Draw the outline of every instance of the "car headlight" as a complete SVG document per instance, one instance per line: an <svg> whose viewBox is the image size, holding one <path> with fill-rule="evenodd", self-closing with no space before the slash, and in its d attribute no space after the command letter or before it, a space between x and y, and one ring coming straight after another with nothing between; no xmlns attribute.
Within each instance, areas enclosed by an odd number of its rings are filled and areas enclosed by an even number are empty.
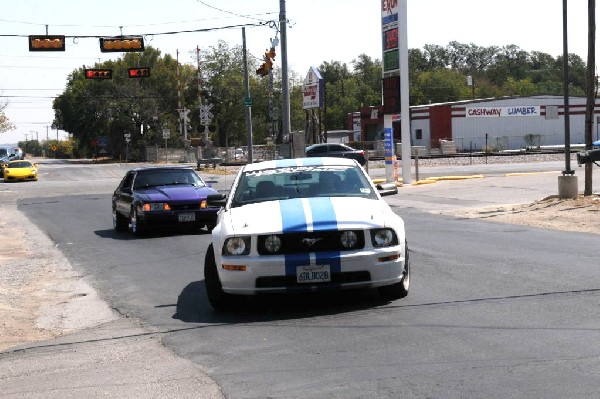
<svg viewBox="0 0 600 399"><path fill-rule="evenodd" d="M276 253L280 251L282 246L282 242L280 237L276 235L271 235L267 237L266 237L264 241L264 247L268 252L272 253Z"/></svg>
<svg viewBox="0 0 600 399"><path fill-rule="evenodd" d="M350 230L351 231L345 231L341 234L340 239L341 245L345 248L354 248L357 244L358 240L358 236L355 232Z"/></svg>
<svg viewBox="0 0 600 399"><path fill-rule="evenodd" d="M231 237L226 239L222 249L222 255L245 255L249 254L250 250L250 236L243 236L241 237Z"/></svg>
<svg viewBox="0 0 600 399"><path fill-rule="evenodd" d="M383 229L375 229L371 230L372 243L374 247L385 247L389 246L398 245L398 239L393 229L385 228Z"/></svg>

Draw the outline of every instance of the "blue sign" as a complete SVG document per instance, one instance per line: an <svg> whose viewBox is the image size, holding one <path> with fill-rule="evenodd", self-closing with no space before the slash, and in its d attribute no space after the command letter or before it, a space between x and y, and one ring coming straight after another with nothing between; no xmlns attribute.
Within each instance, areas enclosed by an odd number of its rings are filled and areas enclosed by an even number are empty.
<svg viewBox="0 0 600 399"><path fill-rule="evenodd" d="M385 164L392 164L393 148L393 128L384 128L384 146Z"/></svg>

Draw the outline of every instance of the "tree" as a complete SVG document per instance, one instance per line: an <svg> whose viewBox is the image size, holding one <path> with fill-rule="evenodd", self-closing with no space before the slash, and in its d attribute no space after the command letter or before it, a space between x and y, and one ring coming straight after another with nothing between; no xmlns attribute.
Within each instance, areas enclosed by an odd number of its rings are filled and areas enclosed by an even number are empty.
<svg viewBox="0 0 600 399"><path fill-rule="evenodd" d="M412 100L415 105L432 103L436 103L452 101L456 101L470 97L471 93L470 89L467 87L465 77L458 72L448 69L438 69L433 71L420 73L416 84L420 90Z"/></svg>
<svg viewBox="0 0 600 399"><path fill-rule="evenodd" d="M53 107L56 113L52 128L58 128L71 133L77 146L76 155L87 155L95 150L94 144L100 135L108 137L109 152L115 156L122 153L125 145L124 134L130 134L132 143L131 152L132 158L144 159L143 152L146 146L160 141L162 127L177 131L176 61L169 55L161 59L159 51L148 46L143 53L128 53L122 58L115 61L111 60L94 66L98 68L109 68L113 70L113 79L101 80L89 80L84 78L83 67L70 74L65 91L54 100ZM141 79L129 79L127 73L127 68L141 65L150 67L152 71L150 77Z"/></svg>
<svg viewBox="0 0 600 399"><path fill-rule="evenodd" d="M0 103L0 133L2 133L16 129L15 128L15 126L10 122L8 117L5 115L4 110L8 103L6 102L4 103Z"/></svg>

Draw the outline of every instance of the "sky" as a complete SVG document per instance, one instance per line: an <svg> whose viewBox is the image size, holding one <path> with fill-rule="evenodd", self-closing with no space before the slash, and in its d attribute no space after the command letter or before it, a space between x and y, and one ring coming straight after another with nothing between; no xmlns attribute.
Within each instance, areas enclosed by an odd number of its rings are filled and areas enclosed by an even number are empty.
<svg viewBox="0 0 600 399"><path fill-rule="evenodd" d="M51 130L54 114L51 101L65 90L68 75L82 66L92 67L97 62L120 58L124 53L101 53L98 38L67 39L66 52L29 52L27 35L47 34L74 36L95 36L144 35L146 44L179 58L179 62L197 65L195 48L208 49L223 39L231 47L242 45L242 24L260 25L246 27L246 45L249 57L261 58L275 36L281 36L269 21L279 21L280 0L180 0L169 2L162 0L129 1L111 0L80 2L69 0L42 1L38 0L0 0L0 104L5 104L4 113L17 129L0 134L0 144L16 143L28 139L65 139L66 132ZM513 44L526 51L542 51L555 57L563 54L563 0L407 0L407 39L409 48L422 48L426 44L445 46L452 41L486 47ZM294 73L304 78L311 66L318 66L323 62L339 61L352 67L352 61L363 53L376 60L382 58L381 21L381 0L286 0L288 67ZM568 50L587 60L587 0L569 0L568 5ZM203 32L164 34L191 30L208 30ZM275 64L281 67L280 44Z"/></svg>

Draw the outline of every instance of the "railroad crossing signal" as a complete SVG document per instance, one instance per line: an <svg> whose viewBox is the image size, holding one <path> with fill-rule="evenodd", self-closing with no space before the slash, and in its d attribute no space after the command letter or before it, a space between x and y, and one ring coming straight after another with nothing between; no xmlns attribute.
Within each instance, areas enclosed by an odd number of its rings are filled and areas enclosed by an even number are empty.
<svg viewBox="0 0 600 399"><path fill-rule="evenodd" d="M190 123L190 119L188 114L189 114L191 110L186 108L182 108L184 109L179 110L180 119L182 119L186 124Z"/></svg>
<svg viewBox="0 0 600 399"><path fill-rule="evenodd" d="M100 38L100 48L101 52L139 52L144 51L144 44L143 37L139 36L135 36L127 37L120 36L118 37Z"/></svg>
<svg viewBox="0 0 600 399"><path fill-rule="evenodd" d="M85 79L112 79L112 70L110 69L84 69Z"/></svg>
<svg viewBox="0 0 600 399"><path fill-rule="evenodd" d="M213 105L208 103L205 105L201 105L200 110L200 121L204 124L210 124L211 121L214 116L211 111L213 107Z"/></svg>
<svg viewBox="0 0 600 399"><path fill-rule="evenodd" d="M150 68L146 67L142 67L144 68L128 68L128 76L131 78L138 78L149 77L150 75Z"/></svg>
<svg viewBox="0 0 600 399"><path fill-rule="evenodd" d="M29 51L65 51L65 35L30 35L29 38Z"/></svg>

